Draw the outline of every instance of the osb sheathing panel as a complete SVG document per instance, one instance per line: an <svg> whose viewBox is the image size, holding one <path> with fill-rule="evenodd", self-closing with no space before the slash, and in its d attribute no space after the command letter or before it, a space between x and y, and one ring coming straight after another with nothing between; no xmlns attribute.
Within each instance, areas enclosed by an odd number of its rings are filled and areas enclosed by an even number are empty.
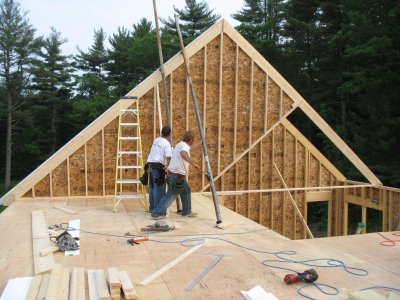
<svg viewBox="0 0 400 300"><path fill-rule="evenodd" d="M52 171L52 196L54 197L65 196L63 197L68 196L68 175L67 164L67 160L66 160L62 163Z"/></svg>
<svg viewBox="0 0 400 300"><path fill-rule="evenodd" d="M296 167L295 163L296 147L296 141L294 136L287 131L284 131L284 144L284 149L285 149L283 165L283 176L286 183L288 187L295 187ZM285 199L284 204L284 226L283 231L284 235L295 239L294 225L296 217L295 218L296 213L289 195L286 191L284 194ZM291 192L292 197L295 198L295 192Z"/></svg>
<svg viewBox="0 0 400 300"><path fill-rule="evenodd" d="M87 158L87 167L88 195L90 196L97 195L95 196L103 195L103 166L102 143L102 132L100 132L93 137L93 138L88 141L86 146ZM53 192L54 194L54 187Z"/></svg>
<svg viewBox="0 0 400 300"><path fill-rule="evenodd" d="M202 123L203 123L204 88L204 48L192 56L189 61L190 71L193 83L197 101L200 116ZM187 130L193 130L195 133L197 142L200 138L198 133L198 129L192 97L190 91L188 84L187 87L187 115L188 117L186 127ZM190 184L192 190L197 191L201 189L202 185L202 175L196 170L192 168L192 170L190 173ZM202 152L201 147L199 147L190 152L191 156L197 163L201 165L202 159ZM180 140L179 138L176 142Z"/></svg>
<svg viewBox="0 0 400 300"><path fill-rule="evenodd" d="M38 197L50 197L50 176L48 173L48 175L44 177L41 181L36 184L34 188L35 190L35 196Z"/></svg>
<svg viewBox="0 0 400 300"><path fill-rule="evenodd" d="M237 154L241 153L249 147L250 143L249 137L250 127L250 91L251 63L251 59L240 48L239 53L238 80L238 97L237 126Z"/></svg>
<svg viewBox="0 0 400 300"><path fill-rule="evenodd" d="M268 129L272 127L279 120L280 90L279 86L270 78L268 80L268 102L267 127Z"/></svg>
<svg viewBox="0 0 400 300"><path fill-rule="evenodd" d="M233 161L234 157L233 149L234 129L235 103L235 79L236 57L236 45L228 36L224 35L223 42L222 84L221 123L221 138L220 142L221 146L221 170L228 166ZM225 175L223 179L226 179Z"/></svg>
<svg viewBox="0 0 400 300"><path fill-rule="evenodd" d="M206 131L206 138L208 147L210 162L213 174L217 174L218 150L218 136L219 96L219 71L220 49L220 37L218 36L207 45L207 60L206 89L207 121L205 125Z"/></svg>
<svg viewBox="0 0 400 300"><path fill-rule="evenodd" d="M263 159L261 163L262 165L262 179L261 183L262 185L262 189L267 189L271 188L272 184L272 158L271 160L272 153L271 149L272 145L272 134L269 134L263 139L262 144ZM272 193L263 193L261 200L261 218L260 223L265 226L271 227L272 199Z"/></svg>
<svg viewBox="0 0 400 300"><path fill-rule="evenodd" d="M28 198L33 197L33 194L32 189L28 190L22 197L23 198Z"/></svg>
<svg viewBox="0 0 400 300"><path fill-rule="evenodd" d="M104 157L105 179L105 195L114 195L115 191L115 176L116 154L117 149L118 127L118 117L104 127Z"/></svg>
<svg viewBox="0 0 400 300"><path fill-rule="evenodd" d="M279 192L275 192L272 194L273 202L273 229L282 234L284 222L283 224L283 220L284 216L283 214L284 198L284 193ZM273 157L273 161L277 166L281 174L284 174L283 169L283 136L284 128L281 126L277 126L273 131L274 136ZM272 167L273 171L273 184L272 188L283 188L279 175L274 166Z"/></svg>
<svg viewBox="0 0 400 300"><path fill-rule="evenodd" d="M395 224L396 219L398 216L400 212L400 192L394 192L393 190L392 195L392 204L390 208L388 209L391 211L392 217L391 224ZM390 227L389 230L392 230Z"/></svg>
<svg viewBox="0 0 400 300"><path fill-rule="evenodd" d="M252 117L253 115L252 122L252 142L256 141L264 132L265 128L264 127L266 103L266 98L265 94L266 86L265 88L266 82L266 75L258 65L254 63L253 74L253 100Z"/></svg>
<svg viewBox="0 0 400 300"><path fill-rule="evenodd" d="M70 168L70 184L71 196L86 196L85 173L85 153L84 146L82 146L71 156L69 160Z"/></svg>

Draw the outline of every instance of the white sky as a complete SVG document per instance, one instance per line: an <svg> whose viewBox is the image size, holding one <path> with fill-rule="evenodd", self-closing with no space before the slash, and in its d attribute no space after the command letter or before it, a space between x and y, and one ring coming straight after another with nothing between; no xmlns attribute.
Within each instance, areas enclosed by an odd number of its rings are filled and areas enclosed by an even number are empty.
<svg viewBox="0 0 400 300"><path fill-rule="evenodd" d="M107 35L111 35L117 32L118 26L131 29L132 25L138 22L141 18L145 17L154 23L154 18L152 0L17 0L20 4L22 10L28 12L27 17L33 27L37 29L37 35L48 35L51 31L50 27L55 27L68 42L63 47L64 54L75 54L77 45L81 49L85 51L92 45L93 41L94 29L103 28ZM243 7L243 0L206 0L210 9L215 9L215 13L219 14L234 26L238 24L237 20L232 19L231 14L235 13ZM181 10L185 5L185 0L157 0L157 9L159 18L173 17L173 5Z"/></svg>

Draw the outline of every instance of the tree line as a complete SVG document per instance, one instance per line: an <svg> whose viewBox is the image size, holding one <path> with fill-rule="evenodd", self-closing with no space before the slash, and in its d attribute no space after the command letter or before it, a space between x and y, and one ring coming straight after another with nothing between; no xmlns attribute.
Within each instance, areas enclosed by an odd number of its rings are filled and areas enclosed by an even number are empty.
<svg viewBox="0 0 400 300"><path fill-rule="evenodd" d="M323 117L386 185L400 186L399 134L400 130L400 31L400 2L388 0L244 0L242 8L231 16L240 23L236 28L299 92ZM60 50L66 41L57 29L52 28L47 36L39 36L19 3L15 0L0 0L0 118L1 150L0 170L5 190L23 178L115 102L159 67L156 33L150 20L142 19L130 28L119 27L117 32L107 35L102 28L94 29L93 44L86 50L79 49L76 55L67 55ZM217 21L221 17L202 0L186 0L186 5L181 9L176 8L186 45ZM301 113L297 112L291 118L307 137L329 157L350 179L362 179L341 154ZM165 61L180 50L173 17L161 20L163 53Z"/></svg>

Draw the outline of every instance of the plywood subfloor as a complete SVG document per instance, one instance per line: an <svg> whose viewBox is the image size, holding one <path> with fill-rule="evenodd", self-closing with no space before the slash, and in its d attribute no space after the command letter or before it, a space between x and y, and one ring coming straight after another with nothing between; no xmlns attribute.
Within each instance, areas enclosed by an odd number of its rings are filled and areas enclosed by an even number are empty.
<svg viewBox="0 0 400 300"><path fill-rule="evenodd" d="M288 286L284 284L283 278L287 271L265 267L261 262L268 259L276 259L273 255L246 250L214 238L220 238L249 247L270 252L289 250L295 250L297 254L288 258L301 260L327 257L344 261L350 267L362 268L368 271L370 275L362 277L352 275L339 268L316 268L320 276L318 282L332 285L340 289L340 295L332 298L323 295L313 287L305 289L303 292L317 299L347 299L349 292L370 286L381 285L397 287L400 280L400 243L392 247L385 247L378 244L384 239L377 234L292 241L223 207L221 209L223 219L233 223L232 227L224 231L214 228L215 215L211 199L195 195L193 199L193 210L199 213L198 218L184 218L171 211L169 220L181 228L169 233L163 233L151 236L152 240L136 246L127 245L126 238L98 235L81 232L81 256L67 257L55 252L55 261L66 267L83 267L87 269L105 269L112 266L127 271L135 285L189 249L178 243L161 243L156 241L175 242L190 238L186 234L199 235L210 239L206 245L145 287L136 286L140 299L243 299L239 290L249 290L258 284L280 299L294 299L301 298L295 290L303 283ZM141 228L154 222L139 204L132 202L121 203L118 214L112 213L112 202L108 198L56 201L15 202L0 215L0 285L1 292L10 278L32 276L33 272L31 233L31 211L40 209L44 211L49 224L64 223L76 218L81 219L81 229L86 231L119 235L129 231L140 231ZM213 261L215 253L226 255L206 277L190 292L183 290ZM65 206L78 212L75 216L52 208L55 204ZM292 264L278 265L303 272L307 266Z"/></svg>

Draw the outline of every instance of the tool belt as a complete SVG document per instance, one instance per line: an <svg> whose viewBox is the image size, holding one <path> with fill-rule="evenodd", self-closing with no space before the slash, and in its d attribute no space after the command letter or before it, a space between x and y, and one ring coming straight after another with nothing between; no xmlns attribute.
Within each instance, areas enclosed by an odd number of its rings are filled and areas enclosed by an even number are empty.
<svg viewBox="0 0 400 300"><path fill-rule="evenodd" d="M154 183L161 185L165 183L165 177L166 173L164 168L165 168L163 164L162 163L154 162L149 162L145 164L145 170L143 174L139 179L143 185L147 185L148 181L148 171L156 170L158 173L158 177L155 181Z"/></svg>
<svg viewBox="0 0 400 300"><path fill-rule="evenodd" d="M172 188L175 192L180 194L181 193L184 191L185 183L185 178L186 176L181 174L170 172L170 176L174 176L174 184L172 187Z"/></svg>

